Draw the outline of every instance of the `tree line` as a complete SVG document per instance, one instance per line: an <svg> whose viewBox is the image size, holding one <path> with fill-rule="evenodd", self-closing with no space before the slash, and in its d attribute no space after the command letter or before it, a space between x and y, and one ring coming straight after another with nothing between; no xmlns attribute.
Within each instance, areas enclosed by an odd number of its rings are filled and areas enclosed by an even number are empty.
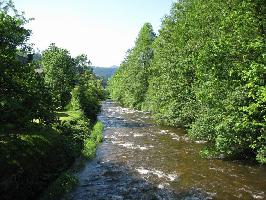
<svg viewBox="0 0 266 200"><path fill-rule="evenodd" d="M105 93L101 82L93 72L90 62L85 53L73 58L67 49L61 48L52 43L47 49L40 53L35 51L28 42L32 31L24 27L30 20L16 10L12 1L0 1L0 175L0 187L1 199L39 199L43 191L48 188L42 199L59 199L77 183L77 178L67 171L77 158L90 158L95 155L96 147L102 138L103 125L97 121L97 114L100 110L100 103L105 97Z"/></svg>
<svg viewBox="0 0 266 200"><path fill-rule="evenodd" d="M140 31L133 48L128 51L125 58L117 72L109 82L108 90L111 98L125 106L150 111L157 122L173 126L185 127L191 138L206 141L205 147L201 152L203 156L212 157L243 158L254 159L261 163L266 163L266 124L265 120L266 92L265 82L266 78L265 67L265 29L266 25L265 14L266 4L261 0L234 0L226 1L212 0L208 1L200 0L183 0L173 4L169 15L163 18L159 33L156 37L151 25L147 22Z"/></svg>
<svg viewBox="0 0 266 200"><path fill-rule="evenodd" d="M18 14L12 2L1 6L0 19L0 64L1 68L0 83L0 100L1 104L0 111L0 126L2 131L7 130L19 130L28 126L32 123L37 120L45 124L48 124L56 119L55 112L59 110L64 110L70 105L73 92L78 93L78 99L80 104L88 117L96 119L96 115L99 110L99 103L104 95L101 85L101 81L97 79L92 70L90 62L85 54L80 55L74 58L72 57L67 49L60 48L52 44L40 54L36 54L32 48L27 42L32 32L23 26L29 21L22 15Z"/></svg>

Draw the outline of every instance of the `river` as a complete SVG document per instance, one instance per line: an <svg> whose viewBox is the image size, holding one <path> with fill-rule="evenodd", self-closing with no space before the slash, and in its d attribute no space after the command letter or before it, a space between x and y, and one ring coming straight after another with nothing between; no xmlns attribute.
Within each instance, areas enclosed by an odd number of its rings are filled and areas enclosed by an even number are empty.
<svg viewBox="0 0 266 200"><path fill-rule="evenodd" d="M100 199L113 200L132 199L136 200L169 199L182 199L187 200L191 199L195 200L202 199L224 199L228 200L235 199L266 199L266 167L253 164L249 164L238 161L230 161L202 159L199 155L199 151L203 145L201 141L191 141L184 133L181 129L159 126L152 122L148 114L143 112L120 107L119 105L107 100L102 106L102 111L98 118L103 122L105 126L103 143L98 148L96 157L94 160L87 162L84 168L78 175L80 179L80 184L70 195L70 199L77 200L96 200Z"/></svg>

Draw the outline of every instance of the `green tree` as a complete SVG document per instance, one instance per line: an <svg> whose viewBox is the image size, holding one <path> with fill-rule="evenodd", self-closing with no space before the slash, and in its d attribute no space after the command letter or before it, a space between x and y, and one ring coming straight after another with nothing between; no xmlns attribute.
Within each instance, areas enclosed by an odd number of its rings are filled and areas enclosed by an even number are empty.
<svg viewBox="0 0 266 200"><path fill-rule="evenodd" d="M1 128L22 128L35 119L39 119L42 121L47 121L51 120L53 114L51 113L49 98L49 91L39 84L42 84L42 79L35 71L35 66L32 62L31 57L31 49L27 43L31 32L23 26L29 21L23 17L25 16L19 14L11 1L7 2L2 1L0 5L0 86L0 124ZM39 97L46 97L43 99ZM44 113L40 110L45 111Z"/></svg>
<svg viewBox="0 0 266 200"><path fill-rule="evenodd" d="M51 89L56 107L63 109L69 102L71 98L71 91L74 86L75 74L75 62L68 51L68 50L60 48L55 46L55 44L51 44L48 49L43 52L42 64L43 66L45 77L45 82Z"/></svg>
<svg viewBox="0 0 266 200"><path fill-rule="evenodd" d="M256 155L259 162L265 162L265 61L264 57L265 43L265 34L261 31L265 20L265 6L259 2L234 0L229 2L214 0L210 1L196 0L187 0L174 4L170 14L164 19L162 28L154 46L154 58L152 66L146 103L151 105L150 109L158 120L174 126L183 125L190 127L189 132L190 136L207 141L206 155L221 155L242 157Z"/></svg>
<svg viewBox="0 0 266 200"><path fill-rule="evenodd" d="M200 10L207 9L209 13L208 18L216 19L215 23L211 23L210 29L210 33L206 39L205 45L200 50L200 55L197 59L197 66L196 73L198 77L198 81L194 88L197 97L198 109L198 115L190 130L190 135L194 137L208 141L208 147L205 152L208 155L217 155L221 154L232 157L256 157L261 162L265 162L265 145L266 143L265 126L265 60L263 55L265 52L265 34L261 32L262 21L265 21L265 14L258 13L258 7L265 12L265 5L261 5L261 1L235 1L225 2L213 1L212 3L200 2L202 8L198 6ZM198 17L207 18L203 13L198 13Z"/></svg>
<svg viewBox="0 0 266 200"><path fill-rule="evenodd" d="M79 55L75 58L75 66L76 64L75 69L76 73L78 76L86 72L88 72L92 73L92 69L90 60L88 60L87 55L83 54Z"/></svg>
<svg viewBox="0 0 266 200"><path fill-rule="evenodd" d="M104 93L103 88L101 82L101 80L97 80L97 79L94 74L86 73L80 78L79 91L79 99L82 110L83 109L86 116L91 119L96 120L97 115L100 111L100 101L104 99Z"/></svg>
<svg viewBox="0 0 266 200"><path fill-rule="evenodd" d="M177 3L173 5L170 15L165 17L162 23L162 27L157 38L154 43L154 57L150 69L149 86L145 102L149 111L153 112L155 119L159 122L174 126L183 126L188 127L193 120L196 112L195 95L192 88L196 78L195 75L195 58L197 55L197 51L200 47L205 33L196 31L194 29L197 24L193 21L196 14L191 12L189 18L187 15L188 9L193 9L194 6L191 1L182 1L182 3Z"/></svg>
<svg viewBox="0 0 266 200"><path fill-rule="evenodd" d="M184 0L173 4L170 14L164 18L159 34L153 43L153 58L148 67L149 71L147 84L139 81L136 65L132 64L136 61L135 52L135 47L131 50L114 77L109 82L109 89L112 98L128 106L139 107L139 101L135 101L139 91L145 96L144 108L152 112L158 122L174 126L184 126L188 128L189 135L193 138L207 141L206 149L202 152L208 156L218 156L222 154L227 157L240 158L246 157L255 158L262 163L266 163L266 127L265 107L266 103L265 70L265 10L266 4L261 0L256 1L248 0L232 0L228 1L212 0L208 1L200 0Z"/></svg>
<svg viewBox="0 0 266 200"><path fill-rule="evenodd" d="M155 38L155 34L153 31L152 25L149 23L145 23L141 29L138 36L137 40L136 40L134 48L128 51L125 59L120 68L111 81L113 85L110 91L112 96L120 100L124 105L140 109L145 98L145 96L148 86L148 82L149 68L151 60L153 56L152 44ZM117 88L115 87L119 87L119 91Z"/></svg>
<svg viewBox="0 0 266 200"><path fill-rule="evenodd" d="M102 85L101 80L98 80L94 74L89 72L84 72L79 78L79 82L72 91L71 108L71 109L75 110L79 110L80 109L84 111L85 116L94 121L95 121L97 117L97 113L101 112L100 111L101 105L100 107L101 100L104 100L105 96L105 94Z"/></svg>
<svg viewBox="0 0 266 200"><path fill-rule="evenodd" d="M72 97L70 104L70 108L73 110L79 110L79 109L83 110L85 115L90 119L94 121L96 120L97 116L97 114L100 110L100 103L102 99L103 101L105 97L105 93L103 88L101 80L97 79L90 65L91 65L90 61L88 60L87 55L83 54L81 54L75 58L76 81L75 87L72 91L71 93Z"/></svg>

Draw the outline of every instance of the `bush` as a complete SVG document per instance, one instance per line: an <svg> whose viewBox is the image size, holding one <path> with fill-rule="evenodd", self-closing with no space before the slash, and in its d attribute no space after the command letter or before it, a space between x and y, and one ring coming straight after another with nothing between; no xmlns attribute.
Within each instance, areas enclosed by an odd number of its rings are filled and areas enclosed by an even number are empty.
<svg viewBox="0 0 266 200"><path fill-rule="evenodd" d="M65 173L63 173L60 177L56 179L56 181L51 184L40 199L41 200L50 200L59 199L65 194L69 192L73 189L73 187L77 185L78 181L77 177L72 174L73 173L67 172Z"/></svg>
<svg viewBox="0 0 266 200"><path fill-rule="evenodd" d="M89 159L95 156L96 151L96 147L98 143L100 143L103 139L103 134L102 136L104 126L103 125L102 123L98 121L94 126L91 134L89 138L84 141L84 148L82 152L83 156L88 159Z"/></svg>
<svg viewBox="0 0 266 200"><path fill-rule="evenodd" d="M100 101L104 99L106 97L105 96L102 85L101 86L101 81L96 79L95 75L87 72L83 74L82 74L80 78L79 79L79 83L73 91L72 94L72 101L73 107L78 107L82 110L84 111L85 116L92 120L92 121L96 121L97 117L97 113L101 112L100 111ZM79 104L79 106L76 105Z"/></svg>
<svg viewBox="0 0 266 200"><path fill-rule="evenodd" d="M96 142L89 138L85 140L84 143L84 147L82 153L82 154L85 158L90 159L94 157L96 153Z"/></svg>
<svg viewBox="0 0 266 200"><path fill-rule="evenodd" d="M62 120L56 127L61 133L67 136L71 137L77 141L77 142L81 142L85 139L89 137L89 134L91 130L90 125L90 120L86 118L83 114L81 114L74 118L69 117L67 120ZM69 112L64 112L68 115Z"/></svg>
<svg viewBox="0 0 266 200"><path fill-rule="evenodd" d="M98 121L94 126L92 132L90 136L91 139L97 143L98 143L102 142L103 138L103 133L102 135L104 127L102 123Z"/></svg>

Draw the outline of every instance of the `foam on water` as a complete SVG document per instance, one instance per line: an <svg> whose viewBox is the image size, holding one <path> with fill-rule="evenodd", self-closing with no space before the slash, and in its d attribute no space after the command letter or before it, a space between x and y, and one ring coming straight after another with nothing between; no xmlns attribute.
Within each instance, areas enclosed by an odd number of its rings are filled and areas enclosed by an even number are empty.
<svg viewBox="0 0 266 200"><path fill-rule="evenodd" d="M135 169L139 172L137 173L144 174L149 174L150 172L151 171L143 168L137 168L139 169Z"/></svg>
<svg viewBox="0 0 266 200"><path fill-rule="evenodd" d="M154 175L158 177L159 178L165 179L171 182L175 181L178 177L176 174L167 174L162 171L153 169L149 170L150 169L146 169L142 167L138 168L136 170L139 174L146 175Z"/></svg>
<svg viewBox="0 0 266 200"><path fill-rule="evenodd" d="M166 134L170 131L167 130L160 130L159 134Z"/></svg>
<svg viewBox="0 0 266 200"><path fill-rule="evenodd" d="M118 145L122 146L127 148L129 148L127 147L132 148L134 144L132 143L123 143Z"/></svg>
<svg viewBox="0 0 266 200"><path fill-rule="evenodd" d="M103 137L106 139L117 139L117 137L113 135L107 135Z"/></svg>
<svg viewBox="0 0 266 200"><path fill-rule="evenodd" d="M151 148L153 148L153 146L144 146L136 145L135 147L133 143L129 143L115 142L111 142L114 144L118 144L116 145L122 146L128 149L134 149L132 150L137 149L138 149L142 151L147 150Z"/></svg>
<svg viewBox="0 0 266 200"><path fill-rule="evenodd" d="M141 134L135 134L132 136L137 137L141 137L145 135Z"/></svg>

